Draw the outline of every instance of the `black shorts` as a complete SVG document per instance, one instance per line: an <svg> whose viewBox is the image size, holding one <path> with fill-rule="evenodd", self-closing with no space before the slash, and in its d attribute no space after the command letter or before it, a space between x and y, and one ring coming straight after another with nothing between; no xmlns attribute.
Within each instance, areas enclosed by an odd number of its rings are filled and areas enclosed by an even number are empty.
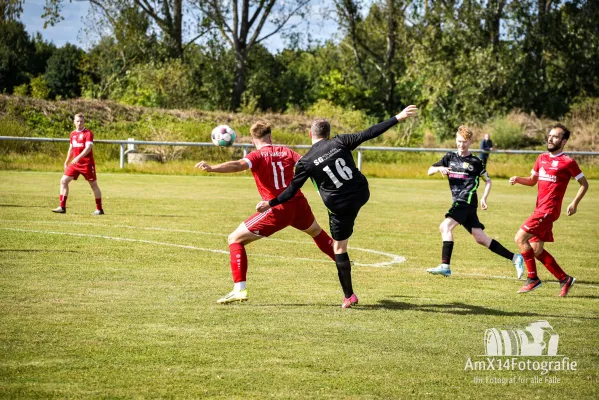
<svg viewBox="0 0 599 400"><path fill-rule="evenodd" d="M333 210L329 209L329 225L332 238L337 241L347 240L352 234L355 221L362 206L366 204L370 196L369 190L365 190L358 195L345 199L344 204L337 204Z"/></svg>
<svg viewBox="0 0 599 400"><path fill-rule="evenodd" d="M465 203L454 202L451 208L445 215L446 218L451 218L460 224L471 233L473 228L479 228L483 230L486 228L479 220L477 214L477 208L471 206Z"/></svg>

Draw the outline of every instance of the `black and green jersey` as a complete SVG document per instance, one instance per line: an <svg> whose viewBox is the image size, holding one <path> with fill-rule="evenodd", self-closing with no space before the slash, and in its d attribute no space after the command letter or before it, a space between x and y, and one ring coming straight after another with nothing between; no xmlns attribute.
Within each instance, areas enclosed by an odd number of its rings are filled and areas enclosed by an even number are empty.
<svg viewBox="0 0 599 400"><path fill-rule="evenodd" d="M452 194L452 200L455 202L466 203L476 208L478 204L477 192L480 182L480 178L489 179L484 165L480 159L472 154L465 156L460 156L455 152L448 152L442 159L432 166L439 167L441 166L450 168L449 177L449 184Z"/></svg>

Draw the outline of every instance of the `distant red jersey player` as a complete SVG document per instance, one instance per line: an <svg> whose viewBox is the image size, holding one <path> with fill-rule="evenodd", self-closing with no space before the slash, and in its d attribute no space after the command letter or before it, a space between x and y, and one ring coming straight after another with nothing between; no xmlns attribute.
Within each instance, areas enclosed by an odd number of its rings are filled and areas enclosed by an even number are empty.
<svg viewBox="0 0 599 400"><path fill-rule="evenodd" d="M66 213L66 204L69 191L69 184L73 179L77 180L79 175L83 175L88 182L95 196L96 209L92 215L103 215L104 213L102 206L101 193L100 189L97 183L95 164L92 148L93 144L93 133L84 126L84 118L83 114L77 114L74 119L76 130L72 131L70 135L70 145L64 165L65 171L60 183L60 204L58 208L51 210L56 213Z"/></svg>
<svg viewBox="0 0 599 400"><path fill-rule="evenodd" d="M516 234L515 241L518 245L527 267L528 277L526 284L520 289L519 293L529 292L539 287L541 282L537 275L535 258L542 262L546 267L560 282L561 289L559 295L565 297L576 280L564 272L553 257L544 248L544 242L554 242L552 230L553 224L560 216L563 199L570 179L574 178L579 182L580 187L574 199L567 209L567 216L574 215L580 202L588 189L588 182L575 160L562 153L571 132L564 126L560 124L555 124L549 133L547 147L548 153L541 154L537 159L529 177L511 177L509 181L513 185L517 183L529 186L533 186L538 183L538 194L536 207L533 213L524 223Z"/></svg>
<svg viewBox="0 0 599 400"><path fill-rule="evenodd" d="M238 226L236 230L229 235L230 264L234 282L234 290L217 302L221 304L247 300L246 278L248 265L245 245L262 238L267 237L289 226L293 227L306 233L311 236L319 249L334 261L333 242L329 236L318 224L304 195L299 190L296 195L288 202L261 213L255 213ZM280 195L289 186L294 174L294 166L301 157L298 153L286 147L272 145L271 125L263 121L258 121L249 129L256 149L241 160L226 162L222 164L210 166L204 160L194 166L208 172L231 173L251 169L259 194L264 201Z"/></svg>

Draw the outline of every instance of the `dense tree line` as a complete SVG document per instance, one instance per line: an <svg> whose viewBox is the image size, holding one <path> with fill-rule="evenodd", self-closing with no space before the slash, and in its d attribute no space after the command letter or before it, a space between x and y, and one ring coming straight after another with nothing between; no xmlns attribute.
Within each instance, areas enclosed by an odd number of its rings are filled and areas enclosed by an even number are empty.
<svg viewBox="0 0 599 400"><path fill-rule="evenodd" d="M564 115L574 103L599 94L599 2L588 0L331 0L332 17L340 28L340 40L300 46L291 39L284 50L274 54L261 44L265 39L286 29L289 38L298 38L300 33L291 22L309 13L310 1L242 0L231 2L190 0L89 0L94 20L89 26L102 26L95 45L86 52L69 44L59 48L43 40L40 35L30 38L19 19L23 0L0 0L0 91L52 98L86 97L117 100L124 103L169 108L199 107L205 109L243 109L250 112L264 110L281 112L306 110L319 101L326 100L345 109L356 109L377 118L389 115L408 103L418 104L422 108L425 123L442 138L463 122L480 122L515 108L555 118ZM69 0L47 0L45 19L51 24L60 23L62 7L68 7Z"/></svg>

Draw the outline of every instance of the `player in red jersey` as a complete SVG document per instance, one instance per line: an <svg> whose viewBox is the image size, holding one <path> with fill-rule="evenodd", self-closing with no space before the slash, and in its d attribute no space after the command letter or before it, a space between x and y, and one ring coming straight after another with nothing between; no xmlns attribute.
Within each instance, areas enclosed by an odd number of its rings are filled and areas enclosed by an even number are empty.
<svg viewBox="0 0 599 400"><path fill-rule="evenodd" d="M541 154L537 159L529 177L511 177L509 181L512 185L517 183L528 186L533 186L538 183L538 195L535 211L524 223L516 234L515 241L518 245L528 270L528 278L526 284L520 289L518 293L527 293L539 287L541 282L537 275L535 256L560 282L561 289L559 295L565 297L576 280L564 272L553 257L544 248L544 242L554 242L552 231L553 224L560 216L562 203L569 181L573 177L579 182L580 187L574 199L567 209L567 215L571 216L576 213L578 205L588 189L588 183L575 160L562 153L571 132L564 126L560 124L555 124L549 133L547 147L548 153Z"/></svg>
<svg viewBox="0 0 599 400"><path fill-rule="evenodd" d="M305 232L311 236L320 250L327 255L334 261L335 257L331 238L318 224L304 195L300 191L289 202L262 213L256 213L240 224L236 230L229 235L228 239L230 254L230 262L234 283L234 289L226 296L216 301L222 304L247 300L246 277L248 265L245 245L262 238L267 237L289 226ZM287 188L293 177L295 164L302 156L287 147L272 145L271 125L263 121L257 121L250 129L252 141L257 150L250 153L242 159L211 166L203 160L194 166L208 172L231 173L251 169L260 196L265 200L278 196Z"/></svg>
<svg viewBox="0 0 599 400"><path fill-rule="evenodd" d="M103 215L104 213L102 206L101 192L97 182L95 167L95 163L92 150L93 140L93 133L84 126L84 114L76 114L74 120L76 130L70 133L70 145L64 165L65 171L60 183L60 204L58 208L51 210L56 213L66 213L66 204L69 191L69 184L73 179L77 180L79 175L83 175L90 185L95 197L96 205L96 209L92 215ZM71 157L73 158L69 164Z"/></svg>

